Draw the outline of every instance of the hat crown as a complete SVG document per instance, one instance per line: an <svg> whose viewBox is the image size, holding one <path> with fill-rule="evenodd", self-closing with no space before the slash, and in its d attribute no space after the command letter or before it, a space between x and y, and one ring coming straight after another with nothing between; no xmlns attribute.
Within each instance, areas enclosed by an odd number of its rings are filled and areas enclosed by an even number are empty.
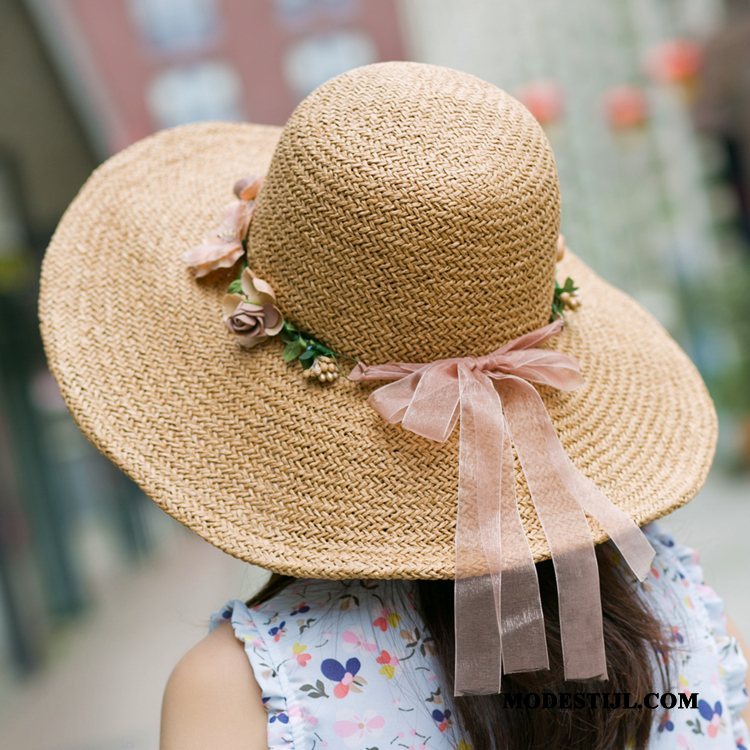
<svg viewBox="0 0 750 750"><path fill-rule="evenodd" d="M446 68L416 63L382 63L355 69L320 86L297 107L282 132L257 203L249 237L249 262L254 271L274 285L283 315L339 352L370 362L419 361L489 352L508 340L549 322L554 285L555 251L559 227L559 185L553 156L544 132L530 113L513 97L479 78Z"/></svg>

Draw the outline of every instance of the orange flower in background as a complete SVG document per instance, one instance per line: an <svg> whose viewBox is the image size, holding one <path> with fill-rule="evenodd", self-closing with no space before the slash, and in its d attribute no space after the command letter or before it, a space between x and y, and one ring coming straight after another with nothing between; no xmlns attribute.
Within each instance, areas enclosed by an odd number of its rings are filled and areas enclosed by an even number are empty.
<svg viewBox="0 0 750 750"><path fill-rule="evenodd" d="M564 95L561 87L555 81L536 81L528 84L517 92L517 97L542 125L548 124L560 119L564 110Z"/></svg>
<svg viewBox="0 0 750 750"><path fill-rule="evenodd" d="M703 53L701 46L696 42L686 39L673 39L658 44L652 47L646 57L646 69L649 75L655 80L662 83L685 83L693 80L699 71L702 63Z"/></svg>
<svg viewBox="0 0 750 750"><path fill-rule="evenodd" d="M610 127L616 130L622 130L641 126L646 122L648 115L648 104L644 91L638 86L624 84L613 87L604 93L603 103L605 117Z"/></svg>

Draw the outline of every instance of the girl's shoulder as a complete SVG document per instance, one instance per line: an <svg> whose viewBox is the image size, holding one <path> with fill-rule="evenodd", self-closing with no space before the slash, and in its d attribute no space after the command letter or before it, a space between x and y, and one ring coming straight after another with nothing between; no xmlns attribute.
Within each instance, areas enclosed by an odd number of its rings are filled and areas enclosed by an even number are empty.
<svg viewBox="0 0 750 750"><path fill-rule="evenodd" d="M175 750L188 747L245 747L249 749L266 747L266 713L262 703L260 689L255 681L253 673L231 628L225 625L216 628L185 653L173 669L165 687L161 709L160 747L164 750Z"/></svg>

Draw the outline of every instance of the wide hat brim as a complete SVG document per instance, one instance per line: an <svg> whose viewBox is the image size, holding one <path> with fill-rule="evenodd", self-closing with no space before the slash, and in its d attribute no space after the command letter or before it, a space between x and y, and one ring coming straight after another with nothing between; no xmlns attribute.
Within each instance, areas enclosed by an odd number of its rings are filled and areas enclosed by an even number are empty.
<svg viewBox="0 0 750 750"><path fill-rule="evenodd" d="M49 364L74 419L93 444L127 474L165 511L226 553L277 572L296 576L448 579L454 576L454 541L458 471L458 428L446 443L433 442L385 422L366 401L372 386L341 380L327 387L301 378L299 363L284 363L279 340L270 339L249 350L240 347L221 321L221 300L234 271L221 271L198 281L179 257L216 224L237 177L266 171L281 128L248 124L208 123L176 128L142 140L107 161L91 176L61 220L43 261L39 306L41 330ZM585 383L573 392L539 388L560 439L572 462L640 525L663 516L691 499L705 481L715 450L718 423L712 401L696 368L666 330L630 297L603 280L570 251L558 267L558 279L571 276L581 289L582 307L567 315L567 326L547 344L579 359ZM546 540L516 458L517 493L521 517L536 562L550 557ZM594 542L604 542L607 534L591 519ZM283 312L283 291L276 291Z"/></svg>

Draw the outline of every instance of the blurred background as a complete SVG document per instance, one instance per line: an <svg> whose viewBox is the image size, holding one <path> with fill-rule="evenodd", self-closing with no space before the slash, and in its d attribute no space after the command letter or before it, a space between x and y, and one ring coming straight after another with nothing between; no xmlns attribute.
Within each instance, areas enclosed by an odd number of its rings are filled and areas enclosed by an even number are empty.
<svg viewBox="0 0 750 750"><path fill-rule="evenodd" d="M263 572L220 553L164 515L84 439L68 414L44 362L36 313L38 267L56 223L92 169L109 155L158 129L208 118L282 124L298 101L324 80L344 70L379 60L410 59L454 66L494 82L519 97L545 127L556 153L563 189L563 229L570 247L609 280L632 294L669 329L699 366L717 404L721 424L718 455L708 483L696 500L664 521L682 540L701 549L706 580L719 591L740 628L750 640L747 534L750 514L750 0L480 0L460 4L450 0L0 0L0 748L11 750L139 750L158 747L159 700L169 671L182 653L205 633L209 614L229 598L246 596L258 585Z"/></svg>

